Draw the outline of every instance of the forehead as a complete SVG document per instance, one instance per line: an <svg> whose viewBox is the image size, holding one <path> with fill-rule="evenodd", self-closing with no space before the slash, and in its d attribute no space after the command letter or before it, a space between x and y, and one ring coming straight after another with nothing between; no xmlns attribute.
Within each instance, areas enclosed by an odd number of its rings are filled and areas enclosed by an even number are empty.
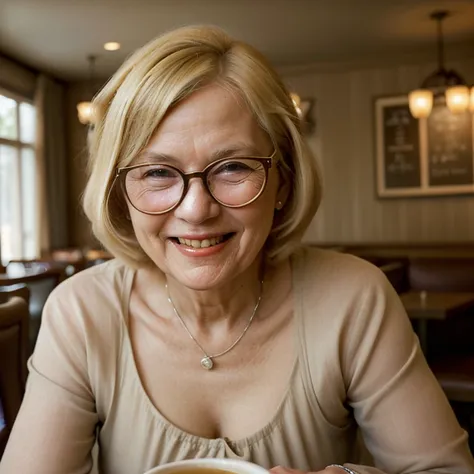
<svg viewBox="0 0 474 474"><path fill-rule="evenodd" d="M266 133L260 126L245 102L238 93L218 85L209 85L195 92L167 114L145 148L143 155L147 156L162 155L172 156L179 160L185 158L185 161L196 160L228 154L241 154L263 156L271 151L271 141Z"/></svg>

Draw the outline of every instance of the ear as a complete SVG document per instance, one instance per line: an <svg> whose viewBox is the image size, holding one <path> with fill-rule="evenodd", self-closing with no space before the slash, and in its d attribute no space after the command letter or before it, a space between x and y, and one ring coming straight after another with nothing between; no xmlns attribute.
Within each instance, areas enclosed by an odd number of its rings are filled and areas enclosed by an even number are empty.
<svg viewBox="0 0 474 474"><path fill-rule="evenodd" d="M290 192L290 185L287 181L283 179L283 178L280 172L280 183L275 202L275 208L278 212L279 211L284 207L288 199Z"/></svg>

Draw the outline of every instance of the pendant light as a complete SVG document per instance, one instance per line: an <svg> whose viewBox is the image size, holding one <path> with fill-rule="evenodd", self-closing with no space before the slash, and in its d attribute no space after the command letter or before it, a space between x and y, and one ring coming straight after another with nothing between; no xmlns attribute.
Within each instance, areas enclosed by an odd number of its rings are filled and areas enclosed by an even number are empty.
<svg viewBox="0 0 474 474"><path fill-rule="evenodd" d="M77 108L78 118L81 123L87 125L92 125L95 123L95 119L93 107L92 102L88 101L83 101L77 104ZM95 71L94 72L95 66L96 56L90 54L87 58L89 65L89 90L91 98L94 94L93 87L94 87Z"/></svg>
<svg viewBox="0 0 474 474"><path fill-rule="evenodd" d="M431 19L437 22L437 37L438 69L425 79L422 84L420 89L412 91L409 95L409 107L412 114L415 118L421 118L428 117L433 107L433 100L441 96L445 95L447 105L450 111L454 113L458 113L465 112L469 107L473 108L473 100L474 89L470 91L466 84L465 80L454 70L447 70L444 65L444 46L442 26L443 20L450 14L447 10L433 12L430 16Z"/></svg>

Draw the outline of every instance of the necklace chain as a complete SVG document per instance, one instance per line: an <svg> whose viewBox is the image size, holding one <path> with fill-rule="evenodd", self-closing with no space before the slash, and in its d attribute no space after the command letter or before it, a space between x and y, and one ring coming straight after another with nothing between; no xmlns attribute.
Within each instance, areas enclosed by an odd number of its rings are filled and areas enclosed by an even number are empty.
<svg viewBox="0 0 474 474"><path fill-rule="evenodd" d="M250 327L259 307L262 298L263 290L263 281L261 281L261 290L258 299L247 324L243 331L235 341L225 350L216 354L210 355L206 351L193 335L177 310L170 296L168 285L165 285L168 297L168 300L173 309L174 313L189 336L204 354L204 358L201 359L201 366L207 370L211 370L214 365L213 359L224 355L231 351L240 341L244 336Z"/></svg>

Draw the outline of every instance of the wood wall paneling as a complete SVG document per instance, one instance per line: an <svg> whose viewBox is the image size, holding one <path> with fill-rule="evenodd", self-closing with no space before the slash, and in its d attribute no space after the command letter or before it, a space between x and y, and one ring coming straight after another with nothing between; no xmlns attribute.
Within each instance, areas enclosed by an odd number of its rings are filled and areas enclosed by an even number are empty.
<svg viewBox="0 0 474 474"><path fill-rule="evenodd" d="M317 100L313 111L316 126L314 133L308 136L308 143L318 155L317 159L323 176L324 191L322 206L304 237L307 242L368 242L441 241L464 242L474 240L474 195L463 196L392 199L380 199L376 196L375 173L375 142L373 112L373 101L376 96L403 94L418 86L425 77L436 68L436 64L425 63L418 65L322 72L306 72L284 76L289 86L303 97L311 97ZM470 84L474 83L474 57L450 62L449 66L461 73Z"/></svg>

